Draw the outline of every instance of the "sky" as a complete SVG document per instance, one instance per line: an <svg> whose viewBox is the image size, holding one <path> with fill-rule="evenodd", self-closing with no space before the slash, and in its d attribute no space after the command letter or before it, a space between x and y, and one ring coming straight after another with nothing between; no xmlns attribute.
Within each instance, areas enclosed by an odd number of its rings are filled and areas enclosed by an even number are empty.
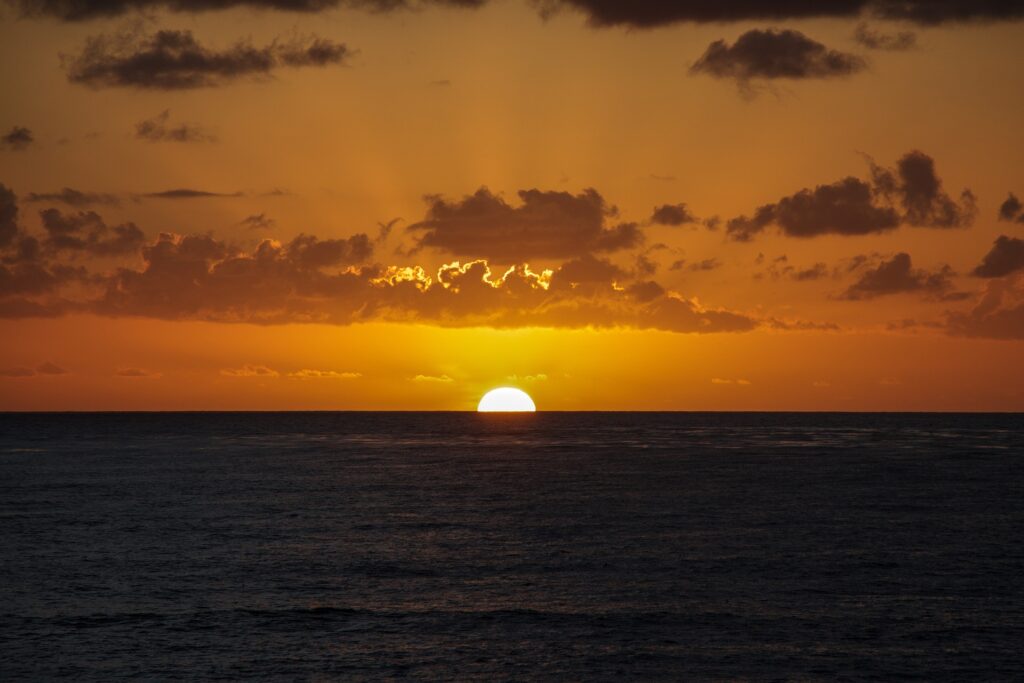
<svg viewBox="0 0 1024 683"><path fill-rule="evenodd" d="M470 410L490 388L508 385L526 389L541 410L920 410L1019 411L1024 409L1024 163L1024 1L825 0L821 1L563 0L0 0L0 410Z"/></svg>

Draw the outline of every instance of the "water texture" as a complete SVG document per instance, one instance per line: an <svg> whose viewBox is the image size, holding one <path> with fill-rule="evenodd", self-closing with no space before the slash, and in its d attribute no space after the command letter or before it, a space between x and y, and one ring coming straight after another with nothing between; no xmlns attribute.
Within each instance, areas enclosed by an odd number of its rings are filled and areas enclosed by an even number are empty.
<svg viewBox="0 0 1024 683"><path fill-rule="evenodd" d="M343 680L781 680L1023 680L1024 672L1024 417L1017 415L539 413L531 416L440 413L206 413L198 414L0 414L0 680L72 678Z"/></svg>

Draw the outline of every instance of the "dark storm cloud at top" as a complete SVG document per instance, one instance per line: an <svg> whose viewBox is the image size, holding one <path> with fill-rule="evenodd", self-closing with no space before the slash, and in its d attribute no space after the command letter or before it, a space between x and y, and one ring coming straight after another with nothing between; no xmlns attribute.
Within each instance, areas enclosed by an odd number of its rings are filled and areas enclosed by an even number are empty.
<svg viewBox="0 0 1024 683"><path fill-rule="evenodd" d="M161 90L179 90L220 86L242 78L267 78L279 67L323 66L343 63L350 53L345 45L315 36L276 41L269 45L257 48L245 40L221 51L201 45L190 31L162 30L149 36L131 32L89 37L79 54L73 56L61 55L68 81L96 88L115 87Z"/></svg>
<svg viewBox="0 0 1024 683"><path fill-rule="evenodd" d="M403 9L411 9L431 5L462 7L477 7L485 4L487 0L7 0L8 4L16 7L22 16L29 17L45 16L57 18L64 21L79 21L107 17L116 17L133 11L161 9L165 8L175 12L193 13L228 9L238 7L304 13L316 13L340 7L358 8L376 12L388 12Z"/></svg>
<svg viewBox="0 0 1024 683"><path fill-rule="evenodd" d="M546 16L565 8L582 13L591 25L649 28L685 22L703 23L824 18L872 18L908 21L923 25L932 25L958 21L995 21L1020 19L1024 14L1024 2L1015 0L629 0L526 0ZM69 21L118 16L134 11L165 8L177 12L200 12L240 7L306 13L315 13L342 7L384 12L432 6L475 8L487 4L489 0L5 0L24 17L44 16Z"/></svg>

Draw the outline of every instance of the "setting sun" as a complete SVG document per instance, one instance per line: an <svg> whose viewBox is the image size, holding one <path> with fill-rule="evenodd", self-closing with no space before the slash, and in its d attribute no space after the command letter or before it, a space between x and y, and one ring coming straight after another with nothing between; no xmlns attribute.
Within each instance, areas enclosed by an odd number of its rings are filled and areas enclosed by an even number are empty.
<svg viewBox="0 0 1024 683"><path fill-rule="evenodd" d="M504 387L489 391L480 401L478 405L478 412L536 412L536 406L530 396L521 390L514 388Z"/></svg>

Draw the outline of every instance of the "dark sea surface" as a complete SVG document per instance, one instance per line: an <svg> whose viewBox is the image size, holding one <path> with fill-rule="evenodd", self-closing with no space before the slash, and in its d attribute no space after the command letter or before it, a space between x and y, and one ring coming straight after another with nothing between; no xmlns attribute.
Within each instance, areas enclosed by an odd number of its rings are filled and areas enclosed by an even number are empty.
<svg viewBox="0 0 1024 683"><path fill-rule="evenodd" d="M899 680L1024 680L1024 417L1017 415L542 413L528 416L439 413L0 414L0 680L74 679L487 680Z"/></svg>

